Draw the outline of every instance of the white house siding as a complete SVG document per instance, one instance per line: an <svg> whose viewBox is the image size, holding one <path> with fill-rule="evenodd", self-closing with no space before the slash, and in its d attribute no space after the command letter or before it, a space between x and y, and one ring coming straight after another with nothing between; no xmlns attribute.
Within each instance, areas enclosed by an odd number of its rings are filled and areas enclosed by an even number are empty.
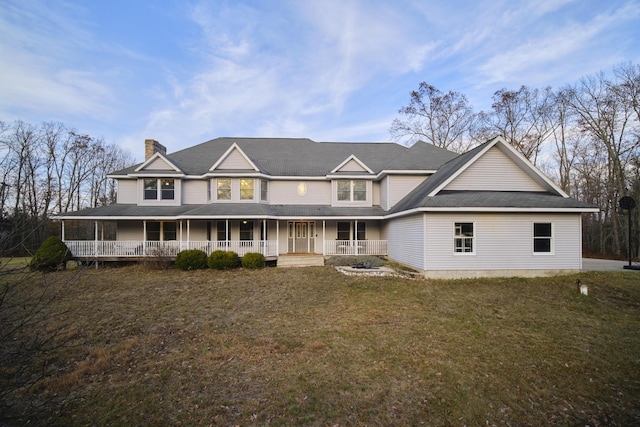
<svg viewBox="0 0 640 427"><path fill-rule="evenodd" d="M223 162L216 167L216 170L229 170L227 169L236 170L242 170L244 169L249 170L253 170L253 168L240 152L235 148L223 161Z"/></svg>
<svg viewBox="0 0 640 427"><path fill-rule="evenodd" d="M173 170L173 167L171 166L165 161L159 158L157 158L154 160L149 164L145 166L144 170Z"/></svg>
<svg viewBox="0 0 640 427"><path fill-rule="evenodd" d="M306 181L302 179L301 180L283 181L273 181L269 182L269 192L268 196L270 204L294 204L327 205L331 203L331 184L327 181ZM307 190L305 195L298 194L298 185L305 182Z"/></svg>
<svg viewBox="0 0 640 427"><path fill-rule="evenodd" d="M119 179L118 182L117 203L126 204L136 204L138 199L137 190L138 192L137 180Z"/></svg>
<svg viewBox="0 0 640 427"><path fill-rule="evenodd" d="M533 178L526 173L515 163L510 159L497 147L493 147L486 153L445 187L445 190L480 190L503 191L546 191Z"/></svg>
<svg viewBox="0 0 640 427"><path fill-rule="evenodd" d="M202 204L207 203L207 181L199 180L183 180L182 191L183 200L183 204Z"/></svg>
<svg viewBox="0 0 640 427"><path fill-rule="evenodd" d="M424 228L424 214L416 214L409 216L392 219L388 222L383 234L388 241L388 258L402 263L422 271L424 268L424 253L425 249Z"/></svg>
<svg viewBox="0 0 640 427"><path fill-rule="evenodd" d="M384 178L383 178L380 184L379 188L380 200L379 204L383 209L388 210L390 206L389 207L388 200L388 188L389 178L388 176Z"/></svg>
<svg viewBox="0 0 640 427"><path fill-rule="evenodd" d="M426 275L430 277L516 276L539 275L578 271L581 267L581 218L579 214L435 214L429 213L424 215L426 220ZM474 222L475 254L454 254L454 226L455 222ZM553 229L553 254L533 254L533 222L551 222Z"/></svg>
<svg viewBox="0 0 640 427"><path fill-rule="evenodd" d="M138 241L143 240L143 221L118 221L117 226L117 235L116 240L123 241Z"/></svg>
<svg viewBox="0 0 640 427"><path fill-rule="evenodd" d="M421 183L425 180L425 176L409 176L401 175L399 176L393 175L388 176L388 204L389 208L393 207L397 203L413 190Z"/></svg>

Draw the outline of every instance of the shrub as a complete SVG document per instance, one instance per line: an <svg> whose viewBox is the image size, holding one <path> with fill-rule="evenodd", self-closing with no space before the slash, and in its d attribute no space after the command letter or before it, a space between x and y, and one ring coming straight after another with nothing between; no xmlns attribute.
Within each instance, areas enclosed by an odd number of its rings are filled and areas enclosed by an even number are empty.
<svg viewBox="0 0 640 427"><path fill-rule="evenodd" d="M210 268L220 270L238 268L240 265L240 261L239 257L237 253L232 251L228 251L216 250L210 254L207 260L207 263Z"/></svg>
<svg viewBox="0 0 640 427"><path fill-rule="evenodd" d="M37 250L30 263L30 267L32 270L45 271L53 271L62 268L66 268L66 263L71 257L71 252L63 241L59 238L55 236L48 237Z"/></svg>
<svg viewBox="0 0 640 427"><path fill-rule="evenodd" d="M242 267L249 269L257 269L265 267L265 257L260 253L250 252L245 254L242 258Z"/></svg>
<svg viewBox="0 0 640 427"><path fill-rule="evenodd" d="M175 264L179 269L184 270L194 270L207 268L207 255L204 251L197 249L192 249L188 250L184 250L178 253L175 260Z"/></svg>

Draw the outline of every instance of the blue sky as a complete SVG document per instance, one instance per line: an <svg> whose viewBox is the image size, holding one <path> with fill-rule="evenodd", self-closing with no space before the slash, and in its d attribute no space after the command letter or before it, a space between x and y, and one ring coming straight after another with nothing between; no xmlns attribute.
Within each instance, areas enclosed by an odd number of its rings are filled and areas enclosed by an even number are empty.
<svg viewBox="0 0 640 427"><path fill-rule="evenodd" d="M390 141L389 127L399 108L408 103L410 93L422 80L444 91L453 90L465 93L477 111L490 109L492 93L501 88L561 86L625 62L640 63L640 2L636 0L470 0L428 1L326 0L200 1L176 0L154 1L132 0L1 0L0 13L0 120L7 122L19 119L33 123L57 120L77 130L123 146L140 161L145 137L159 140L171 152L220 136L307 137L317 141Z"/></svg>

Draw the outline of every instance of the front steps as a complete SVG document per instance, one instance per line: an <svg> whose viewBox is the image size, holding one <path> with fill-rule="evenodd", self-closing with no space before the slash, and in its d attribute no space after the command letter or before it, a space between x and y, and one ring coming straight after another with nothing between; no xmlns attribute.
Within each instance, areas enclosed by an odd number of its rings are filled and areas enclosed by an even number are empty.
<svg viewBox="0 0 640 427"><path fill-rule="evenodd" d="M289 254L285 255L280 255L277 260L277 267L297 267L320 266L324 266L324 258L322 255L312 254Z"/></svg>

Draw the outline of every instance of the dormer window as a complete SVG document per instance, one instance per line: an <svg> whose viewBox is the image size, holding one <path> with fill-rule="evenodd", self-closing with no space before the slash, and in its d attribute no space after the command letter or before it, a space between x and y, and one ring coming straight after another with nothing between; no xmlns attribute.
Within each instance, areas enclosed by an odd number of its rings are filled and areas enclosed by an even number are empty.
<svg viewBox="0 0 640 427"><path fill-rule="evenodd" d="M144 200L174 200L175 196L175 183L174 179L163 179L152 178L148 179L144 179Z"/></svg>

